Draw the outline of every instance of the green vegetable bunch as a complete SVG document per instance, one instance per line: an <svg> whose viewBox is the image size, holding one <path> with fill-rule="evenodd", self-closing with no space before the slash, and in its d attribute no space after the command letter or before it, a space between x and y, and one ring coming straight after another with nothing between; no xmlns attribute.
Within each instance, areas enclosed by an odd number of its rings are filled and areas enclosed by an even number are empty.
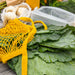
<svg viewBox="0 0 75 75"><path fill-rule="evenodd" d="M44 31L46 30L43 30L43 27L39 25L37 25L36 28L37 28L37 32L34 39L29 43L27 48L29 49L27 49L28 55L28 75L75 75L75 32L74 34L75 30L75 27L72 27L67 25L66 27L60 26L50 25L46 25L48 26L48 30ZM19 56L17 57L16 57L8 61L8 63L9 67L15 71L17 75L21 75L21 70L22 58L23 57Z"/></svg>
<svg viewBox="0 0 75 75"><path fill-rule="evenodd" d="M1 2L0 5L0 12L1 14L1 10L7 6L6 2Z"/></svg>
<svg viewBox="0 0 75 75"><path fill-rule="evenodd" d="M64 9L73 13L75 13L75 1L71 0L69 0L65 2L56 2L52 5L55 7L58 7Z"/></svg>
<svg viewBox="0 0 75 75"><path fill-rule="evenodd" d="M6 7L7 6L6 2L2 2L1 4L0 2L0 10Z"/></svg>
<svg viewBox="0 0 75 75"><path fill-rule="evenodd" d="M44 0L41 0L41 5L44 6L50 6L48 5L52 6L57 0L47 0L47 3L44 2Z"/></svg>

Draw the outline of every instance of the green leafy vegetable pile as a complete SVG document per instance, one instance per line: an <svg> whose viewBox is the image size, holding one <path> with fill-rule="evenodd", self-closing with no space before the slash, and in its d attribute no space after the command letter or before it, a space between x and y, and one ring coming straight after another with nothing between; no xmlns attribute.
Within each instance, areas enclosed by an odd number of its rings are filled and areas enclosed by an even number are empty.
<svg viewBox="0 0 75 75"><path fill-rule="evenodd" d="M0 5L0 10L6 7L7 5L5 1L3 2L1 2Z"/></svg>
<svg viewBox="0 0 75 75"><path fill-rule="evenodd" d="M67 25L66 27L60 26L48 25L48 30L43 30L43 27L41 26L36 26L37 30L38 30L36 34L34 39L28 44L28 75L62 75L60 74L65 75L75 75L75 34L74 32L75 28ZM14 58L9 61L8 60L8 65L15 71L17 75L21 75L21 56L17 56L19 57Z"/></svg>
<svg viewBox="0 0 75 75"><path fill-rule="evenodd" d="M47 0L47 3L44 2L44 0L40 0L41 5L44 6L50 6L48 5L52 6L56 1L57 3L57 0Z"/></svg>
<svg viewBox="0 0 75 75"><path fill-rule="evenodd" d="M65 2L58 2L58 1L53 4L53 6L58 7L64 9L73 13L75 13L75 0L69 0Z"/></svg>
<svg viewBox="0 0 75 75"><path fill-rule="evenodd" d="M28 75L75 75L75 27L70 26L66 25L65 27L61 26L50 25L46 25L48 26L48 30L43 30L43 26L39 25L36 25L37 31L37 32L34 39L29 43L27 49L28 47ZM23 57L19 56L17 57L16 57L8 61L8 64L11 69L15 71L17 75L21 75L21 65L22 61L21 63L22 58ZM74 6L74 5L75 3L72 1L70 1L74 3L74 4L72 4L71 4L68 2L62 2L56 3L56 6L67 10L72 12L75 13L74 9L75 7L72 8L71 5Z"/></svg>

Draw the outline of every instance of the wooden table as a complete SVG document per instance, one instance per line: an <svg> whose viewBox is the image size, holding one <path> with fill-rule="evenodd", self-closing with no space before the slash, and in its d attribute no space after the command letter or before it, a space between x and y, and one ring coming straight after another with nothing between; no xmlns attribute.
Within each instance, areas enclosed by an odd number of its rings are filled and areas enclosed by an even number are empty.
<svg viewBox="0 0 75 75"><path fill-rule="evenodd" d="M8 66L7 64L0 63L0 75L16 75Z"/></svg>

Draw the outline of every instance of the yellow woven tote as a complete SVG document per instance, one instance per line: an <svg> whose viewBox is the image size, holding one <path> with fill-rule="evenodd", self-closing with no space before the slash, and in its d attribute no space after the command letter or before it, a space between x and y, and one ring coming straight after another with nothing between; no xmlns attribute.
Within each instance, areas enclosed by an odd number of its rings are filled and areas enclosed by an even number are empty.
<svg viewBox="0 0 75 75"><path fill-rule="evenodd" d="M22 75L27 75L27 58L28 60L27 55L27 44L33 39L36 32L37 31L34 25L34 23L42 23L44 26L46 31L47 27L42 21L37 21L33 22L32 19L23 17L22 17L18 19L17 18L13 20L10 20L6 26L4 28L0 29L0 62L1 60L4 64L5 63L9 60L19 55L22 55ZM31 22L31 25L24 24L23 22L24 22L24 21L29 22ZM22 21L23 21L22 23L21 21Z"/></svg>

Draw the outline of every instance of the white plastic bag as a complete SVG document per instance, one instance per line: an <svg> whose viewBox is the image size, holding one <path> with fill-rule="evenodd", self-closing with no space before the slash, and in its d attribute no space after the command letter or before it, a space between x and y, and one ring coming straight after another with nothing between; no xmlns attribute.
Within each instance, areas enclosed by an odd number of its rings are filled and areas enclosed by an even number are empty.
<svg viewBox="0 0 75 75"><path fill-rule="evenodd" d="M17 17L30 17L31 15L31 7L26 3L21 3L21 4L14 6L17 7L22 7L23 6L27 8L28 10L29 11L25 11L19 16Z"/></svg>
<svg viewBox="0 0 75 75"><path fill-rule="evenodd" d="M39 10L34 10L32 13L31 18L34 20L41 20L47 24L60 25L65 26L66 24L73 25L75 20L75 14L71 13L67 11L56 7L44 6L38 9Z"/></svg>
<svg viewBox="0 0 75 75"><path fill-rule="evenodd" d="M11 7L11 11L12 9L15 14L17 10L17 7L20 7L25 6L28 10L28 12L27 13L23 12L20 16L17 15L17 17L26 17L30 17L31 13L31 7L26 3L21 3L21 4L13 6L6 7L7 8L3 9L3 11L1 15L2 20L5 18L3 18L6 12L6 10L9 10L10 8Z"/></svg>

